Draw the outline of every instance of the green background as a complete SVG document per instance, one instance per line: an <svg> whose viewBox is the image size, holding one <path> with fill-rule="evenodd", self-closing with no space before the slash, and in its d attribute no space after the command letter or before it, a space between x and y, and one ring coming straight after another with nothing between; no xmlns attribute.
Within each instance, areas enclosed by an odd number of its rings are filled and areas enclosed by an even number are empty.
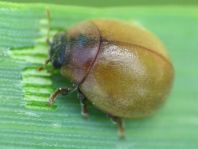
<svg viewBox="0 0 198 149"><path fill-rule="evenodd" d="M198 115L198 72L197 68L198 64L198 51L197 47L198 39L198 11L197 6L135 6L115 8L92 8L69 6L61 6L41 4L10 4L1 2L0 5L0 148L16 149L51 148L86 149L128 149L135 148L139 149L180 148L198 148ZM86 120L81 117L80 112L80 105L75 92L68 96L59 98L53 107L47 106L47 101L50 94L56 87L68 85L71 83L61 77L57 71L52 71L52 67L48 66L48 71L39 72L36 70L44 61L47 57L47 53L48 47L45 41L47 36L48 21L46 15L46 9L50 10L52 17L50 34L52 35L56 32L72 25L82 20L101 17L121 19L130 22L134 22L146 27L160 37L166 46L172 59L175 70L175 79L172 92L166 104L154 115L148 118L125 121L126 131L126 140L119 140L116 127L104 114L89 104L90 117Z"/></svg>
<svg viewBox="0 0 198 149"><path fill-rule="evenodd" d="M87 6L103 7L112 6L129 6L146 5L150 5L148 6L155 5L191 5L197 5L198 3L198 1L196 0L55 0L41 0L43 1L37 0L5 0L5 1L27 3L33 3L37 2L48 3L55 4L70 5Z"/></svg>

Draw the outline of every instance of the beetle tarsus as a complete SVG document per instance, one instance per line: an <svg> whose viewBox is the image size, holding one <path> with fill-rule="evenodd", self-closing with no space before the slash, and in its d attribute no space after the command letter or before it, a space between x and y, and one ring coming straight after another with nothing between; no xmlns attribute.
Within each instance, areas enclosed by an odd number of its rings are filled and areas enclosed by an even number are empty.
<svg viewBox="0 0 198 149"><path fill-rule="evenodd" d="M122 139L126 138L125 137L125 131L123 123L123 119L119 117L111 115L112 114L108 114L108 118L109 116L113 122L116 123L116 124L118 128L119 137Z"/></svg>
<svg viewBox="0 0 198 149"><path fill-rule="evenodd" d="M85 118L87 118L89 115L87 107L86 98L80 90L78 90L78 97L80 101L81 107L81 115Z"/></svg>
<svg viewBox="0 0 198 149"><path fill-rule="evenodd" d="M50 96L49 101L49 105L51 105L56 101L54 100L58 97L56 96L62 95L66 95L73 90L69 88L59 88Z"/></svg>

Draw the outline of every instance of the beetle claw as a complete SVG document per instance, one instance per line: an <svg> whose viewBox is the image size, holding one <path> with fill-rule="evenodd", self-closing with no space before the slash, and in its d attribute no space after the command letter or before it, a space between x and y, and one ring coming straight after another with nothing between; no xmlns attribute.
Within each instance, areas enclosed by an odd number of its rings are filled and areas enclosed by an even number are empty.
<svg viewBox="0 0 198 149"><path fill-rule="evenodd" d="M123 126L119 126L118 124L118 134L120 139L124 139L125 138L125 134L124 127Z"/></svg>
<svg viewBox="0 0 198 149"><path fill-rule="evenodd" d="M123 121L122 118L116 116L110 115L112 114L107 114L107 115L113 122L114 123L116 124L118 128L118 132L120 139L124 139L125 137L125 130L123 125Z"/></svg>
<svg viewBox="0 0 198 149"><path fill-rule="evenodd" d="M49 106L52 106L53 104L54 103L52 98L49 98L48 102Z"/></svg>
<svg viewBox="0 0 198 149"><path fill-rule="evenodd" d="M81 114L83 117L84 118L88 118L89 116L90 115L82 110L81 113Z"/></svg>

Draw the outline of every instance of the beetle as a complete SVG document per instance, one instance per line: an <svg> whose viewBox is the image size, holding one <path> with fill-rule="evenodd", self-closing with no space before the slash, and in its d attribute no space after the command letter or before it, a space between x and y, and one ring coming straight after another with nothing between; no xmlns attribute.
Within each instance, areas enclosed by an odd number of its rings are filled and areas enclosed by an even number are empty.
<svg viewBox="0 0 198 149"><path fill-rule="evenodd" d="M82 116L87 116L88 112L85 100L86 102L87 98L93 105L109 115L112 120L117 123L120 136L124 137L124 130L122 118L135 118L144 117L151 114L163 104L170 91L174 75L173 66L164 46L158 38L150 32L143 28L123 21L104 19L94 19L81 22L68 29L64 32L60 32L55 35L50 43L49 58L46 63L51 62L53 67L56 69L60 69L61 74L73 82L74 86L70 88L67 87L59 88L50 96L49 103L53 104L57 96L61 94L66 95L71 92L76 91L78 92L81 105Z"/></svg>

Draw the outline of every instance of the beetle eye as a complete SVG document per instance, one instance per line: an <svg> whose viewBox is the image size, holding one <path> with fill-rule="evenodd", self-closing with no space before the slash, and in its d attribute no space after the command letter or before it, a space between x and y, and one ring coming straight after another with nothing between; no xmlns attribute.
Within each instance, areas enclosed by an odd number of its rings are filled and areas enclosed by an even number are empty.
<svg viewBox="0 0 198 149"><path fill-rule="evenodd" d="M56 60L52 62L52 63L55 69L56 68L60 68L62 65L63 64L58 61Z"/></svg>
<svg viewBox="0 0 198 149"><path fill-rule="evenodd" d="M67 44L67 40L65 34L66 33L59 33L55 35L52 42L50 46L49 55L51 61L55 69L56 68L60 68L64 62L65 56L65 52Z"/></svg>
<svg viewBox="0 0 198 149"><path fill-rule="evenodd" d="M64 49L60 49L59 52L58 50L56 54L58 55L54 55L53 59L52 60L52 65L53 63L54 68L60 68L64 62L65 54L64 55L65 51Z"/></svg>

